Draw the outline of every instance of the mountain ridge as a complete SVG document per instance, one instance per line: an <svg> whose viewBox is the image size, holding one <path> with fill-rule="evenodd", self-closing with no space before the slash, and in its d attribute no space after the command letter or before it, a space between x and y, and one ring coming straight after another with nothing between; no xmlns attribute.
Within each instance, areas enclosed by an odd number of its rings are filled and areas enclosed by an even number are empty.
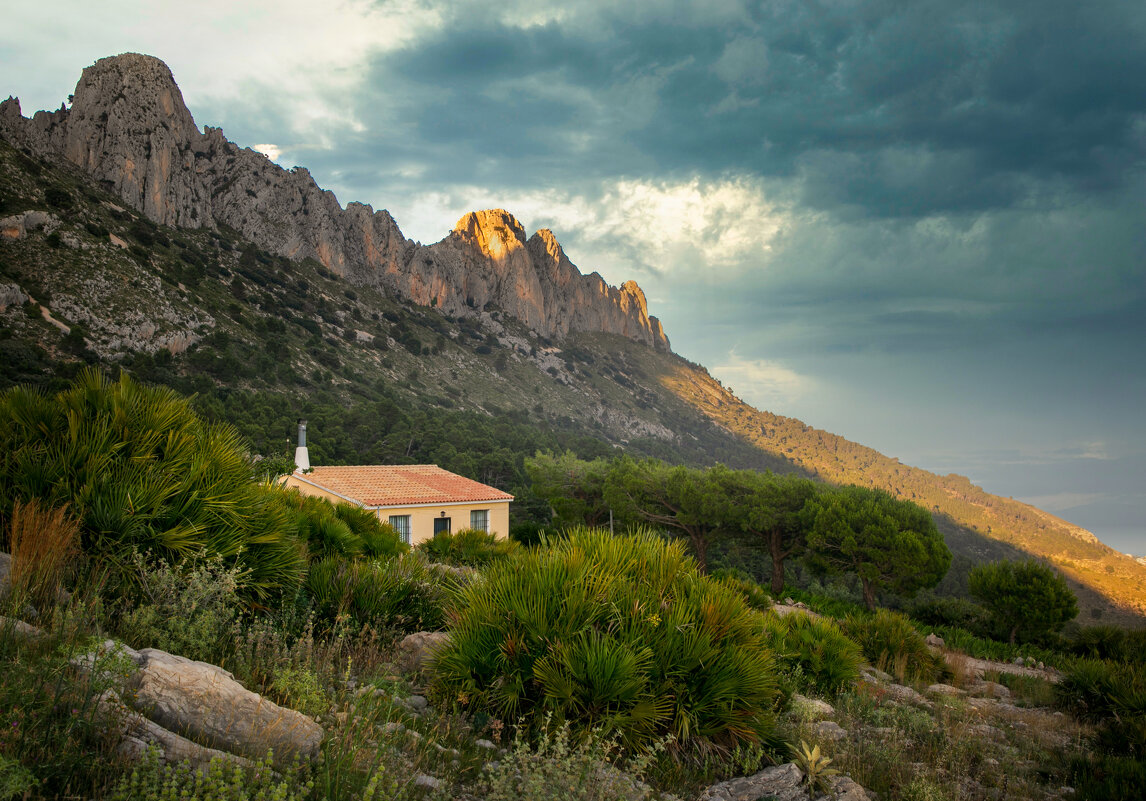
<svg viewBox="0 0 1146 801"><path fill-rule="evenodd" d="M502 240L501 229L525 233L520 224L504 211L470 212L446 238L428 247L406 239L389 212L352 201L343 209L332 192L320 188L305 168L283 169L261 154L228 141L218 127L199 130L167 65L155 57L132 53L100 59L84 70L68 107L23 118L18 99L12 97L0 104L0 133L42 155L65 159L103 183L157 224L188 228L230 226L264 250L296 260L312 258L352 283L382 288L412 302L461 316L493 305L522 320L544 336L564 336L573 330L597 330L619 334L667 351L671 348L659 320L648 315L644 294L633 282L614 289L597 274L581 275L549 232L532 245L520 236L520 247L509 246L517 237L505 237L506 250L495 255L482 246Z"/></svg>
<svg viewBox="0 0 1146 801"><path fill-rule="evenodd" d="M147 157L112 163L108 177L86 160L100 134L67 140L66 109L23 118L16 100L0 103L0 134L25 148L0 147L0 177L11 208L2 208L0 313L6 358L31 365L22 375L49 381L54 366L85 360L128 367L161 380L181 375L192 391L230 396L271 391L293 397L283 420L306 410L300 396L329 388L350 404L382 382L406 403L475 412L599 439L608 446L673 460L802 472L829 482L877 485L933 510L947 539L970 562L1029 554L1052 560L1090 599L1092 611L1119 610L1139 625L1146 606L1146 568L1094 540L1091 534L1031 506L990 495L962 476L936 476L830 433L746 405L700 367L657 345L639 286L607 287L598 275L581 276L549 230L528 235L515 217L501 209L465 214L431 256L462 265L454 274L459 302L430 308L436 295L427 289L423 303L398 293L384 280L355 282L330 251L325 262L294 248L269 250L242 232L241 225L269 230L244 220L184 227L155 223L146 212L148 199L168 197L147 179ZM570 285L600 294L614 293L606 326L576 308L562 310L564 333L545 334L530 323L529 310L571 301ZM236 155L234 182L221 173L222 198L250 189L252 163L277 181L300 180L301 169L287 173L252 151L243 151L210 129L204 135ZM351 202L344 212L355 219L386 222L390 215ZM247 433L265 446L282 421L266 419ZM330 450L333 459L362 458L366 446L340 444ZM156 113L182 119L173 94L169 103L155 99ZM132 134L158 141L152 153L163 149L161 131ZM64 156L65 141L89 142L71 151L79 161ZM633 332L618 323L647 320L649 328ZM448 463L452 452L444 445L428 454ZM103 113L86 104L83 119L98 121ZM415 453L416 430L397 458ZM508 309L499 299L509 295L524 301ZM384 250L398 241L362 240ZM494 467L485 483L504 482ZM263 202L275 206L268 182ZM125 185L138 205L123 201Z"/></svg>

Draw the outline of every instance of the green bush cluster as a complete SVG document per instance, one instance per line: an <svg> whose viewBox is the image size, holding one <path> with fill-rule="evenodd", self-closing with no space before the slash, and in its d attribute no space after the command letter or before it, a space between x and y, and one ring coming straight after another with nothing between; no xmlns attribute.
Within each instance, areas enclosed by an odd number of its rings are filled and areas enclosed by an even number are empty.
<svg viewBox="0 0 1146 801"><path fill-rule="evenodd" d="M0 395L0 517L9 518L16 502L37 499L51 507L67 506L80 522L82 548L111 562L123 562L133 547L172 562L203 553L220 556L240 569L244 595L264 599L299 585L304 559L291 536L284 509L274 498L277 490L255 483L255 469L238 432L226 424L204 424L185 400L169 389L139 385L126 375L114 383L95 370L86 368L67 389L51 397L18 386Z"/></svg>
<svg viewBox="0 0 1146 801"><path fill-rule="evenodd" d="M858 644L871 664L894 675L898 680L932 681L937 677L940 665L938 660L930 652L923 637L915 628L906 615L888 610L878 610L872 615L852 614L842 621L842 631Z"/></svg>
<svg viewBox="0 0 1146 801"><path fill-rule="evenodd" d="M159 748L148 749L141 763L119 781L109 797L109 801L304 801L314 784L304 777L302 769L297 765L281 776L273 770L270 753L248 769L216 756L203 771L195 769L186 761L174 766L161 763Z"/></svg>
<svg viewBox="0 0 1146 801"><path fill-rule="evenodd" d="M162 560L150 560L143 554L134 551L126 560L132 574L131 590L122 597L113 613L113 629L118 636L135 648L152 647L195 660L217 663L226 658L233 628L243 605L238 594L242 576L237 568L228 566L217 556L185 560L175 567Z"/></svg>
<svg viewBox="0 0 1146 801"><path fill-rule="evenodd" d="M762 740L773 735L772 707L778 693L774 661L756 616L734 590L701 574L680 543L668 543L647 531L614 537L602 530L578 529L548 548L524 550L490 566L481 579L460 593L454 610L450 642L437 657L432 692L446 705L485 711L506 721L536 725L541 714L552 714L555 721L615 734L628 746L639 746L669 735L679 748Z"/></svg>
<svg viewBox="0 0 1146 801"><path fill-rule="evenodd" d="M412 552L384 562L369 560L349 560L339 556L331 556L312 563L306 581L306 588L319 616L330 623L345 614L357 623L407 631L434 630L444 627L446 619L446 606L451 594L459 588L462 580L452 572L431 565L421 553Z"/></svg>
<svg viewBox="0 0 1146 801"><path fill-rule="evenodd" d="M499 539L493 533L472 529L463 529L454 533L443 531L435 533L433 538L420 543L417 547L434 561L461 566L478 567L506 557L519 546L516 541L508 539Z"/></svg>
<svg viewBox="0 0 1146 801"><path fill-rule="evenodd" d="M390 558L407 551L408 547L390 525L381 521L374 512L346 502L334 504L320 497L304 495L295 488L282 490L280 499L292 518L297 536L307 544L312 558L327 556Z"/></svg>
<svg viewBox="0 0 1146 801"><path fill-rule="evenodd" d="M835 695L855 682L864 659L860 646L846 636L834 621L826 618L817 618L801 613L792 613L782 617L770 613L764 617L764 623L773 649L786 674L792 678L798 690L805 692L811 691L825 695Z"/></svg>

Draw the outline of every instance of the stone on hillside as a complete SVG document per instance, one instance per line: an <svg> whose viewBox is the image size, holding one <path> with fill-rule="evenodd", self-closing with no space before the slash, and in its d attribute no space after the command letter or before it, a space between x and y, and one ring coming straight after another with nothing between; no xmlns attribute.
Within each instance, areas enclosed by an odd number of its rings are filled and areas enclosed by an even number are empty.
<svg viewBox="0 0 1146 801"><path fill-rule="evenodd" d="M834 741L842 740L847 737L847 731L834 721L826 720L817 723L814 728L815 733L819 739Z"/></svg>
<svg viewBox="0 0 1146 801"><path fill-rule="evenodd" d="M10 555L6 553L0 552L0 601L5 600L10 592L11 582L11 565L12 559Z"/></svg>
<svg viewBox="0 0 1146 801"><path fill-rule="evenodd" d="M405 637L399 644L399 648L403 655L404 662L409 669L416 672L427 666L437 650L445 646L451 641L448 632L416 632Z"/></svg>
<svg viewBox="0 0 1146 801"><path fill-rule="evenodd" d="M970 687L971 694L1002 699L1007 699L1011 697L1011 691L1004 685L995 682L987 681L978 681Z"/></svg>
<svg viewBox="0 0 1146 801"><path fill-rule="evenodd" d="M798 718L809 720L829 717L835 714L835 710L830 704L818 699L811 699L796 692L791 699L791 710Z"/></svg>
<svg viewBox="0 0 1146 801"><path fill-rule="evenodd" d="M0 616L0 631L11 631L14 636L24 640L30 640L38 638L43 634L42 630L36 627L17 619Z"/></svg>
<svg viewBox="0 0 1146 801"><path fill-rule="evenodd" d="M798 766L793 763L781 765L767 768L751 776L732 779L709 787L698 796L697 801L757 801L762 798L771 798L777 801L808 801L809 795L803 783L804 775Z"/></svg>
<svg viewBox="0 0 1146 801"><path fill-rule="evenodd" d="M861 669L861 674L865 677L887 683L893 682L893 678L890 674L871 666L863 666Z"/></svg>
<svg viewBox="0 0 1146 801"><path fill-rule="evenodd" d="M966 691L947 684L937 683L928 686L926 692L931 695L951 697L958 697L966 695Z"/></svg>
<svg viewBox="0 0 1146 801"><path fill-rule="evenodd" d="M143 660L141 668L127 683L132 706L163 727L202 744L252 758L262 758L270 748L277 764L289 764L295 755L309 758L317 756L324 730L311 718L296 711L281 707L241 686L230 673L218 667L153 649L142 649L139 653Z"/></svg>
<svg viewBox="0 0 1146 801"><path fill-rule="evenodd" d="M941 648L945 647L945 641L940 637L933 633L931 633L925 638L925 642L928 646L936 648Z"/></svg>
<svg viewBox="0 0 1146 801"><path fill-rule="evenodd" d="M912 688L894 683L890 683L885 685L881 685L888 699L894 703L909 704L929 708L933 705Z"/></svg>
<svg viewBox="0 0 1146 801"><path fill-rule="evenodd" d="M203 746L168 730L127 707L116 692L109 690L98 699L98 712L105 721L113 722L118 729L122 738L119 747L120 754L131 762L141 762L149 746L158 747L161 764L174 765L187 761L195 771L205 769L213 759L220 758L232 764L251 767L251 761L235 754Z"/></svg>
<svg viewBox="0 0 1146 801"><path fill-rule="evenodd" d="M871 801L871 797L862 786L847 776L834 776L829 781L830 790L827 797L835 801Z"/></svg>

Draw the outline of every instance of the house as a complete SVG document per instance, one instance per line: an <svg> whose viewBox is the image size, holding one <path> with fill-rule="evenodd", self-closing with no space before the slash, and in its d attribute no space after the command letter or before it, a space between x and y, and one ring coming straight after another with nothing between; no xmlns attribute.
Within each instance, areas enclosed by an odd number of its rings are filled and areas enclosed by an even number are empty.
<svg viewBox="0 0 1146 801"><path fill-rule="evenodd" d="M299 444L295 459L298 469L286 478L286 486L296 488L304 494L323 497L334 502L345 501L375 512L381 521L391 524L407 543L414 545L431 538L439 531L454 531L469 528L487 531L506 539L509 531L509 505L514 496L495 488L450 472L434 465L310 466L305 441L305 421L299 421Z"/></svg>

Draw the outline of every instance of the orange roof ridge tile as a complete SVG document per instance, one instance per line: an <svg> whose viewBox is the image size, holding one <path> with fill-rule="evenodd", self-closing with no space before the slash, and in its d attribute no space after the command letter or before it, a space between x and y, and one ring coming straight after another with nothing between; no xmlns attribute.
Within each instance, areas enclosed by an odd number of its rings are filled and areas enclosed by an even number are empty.
<svg viewBox="0 0 1146 801"><path fill-rule="evenodd" d="M351 499L365 506L376 507L426 504L465 503L503 501L513 501L513 496L495 488L450 472L435 465L360 465L356 466L316 466L308 473L295 475L300 479L321 487L337 495Z"/></svg>

